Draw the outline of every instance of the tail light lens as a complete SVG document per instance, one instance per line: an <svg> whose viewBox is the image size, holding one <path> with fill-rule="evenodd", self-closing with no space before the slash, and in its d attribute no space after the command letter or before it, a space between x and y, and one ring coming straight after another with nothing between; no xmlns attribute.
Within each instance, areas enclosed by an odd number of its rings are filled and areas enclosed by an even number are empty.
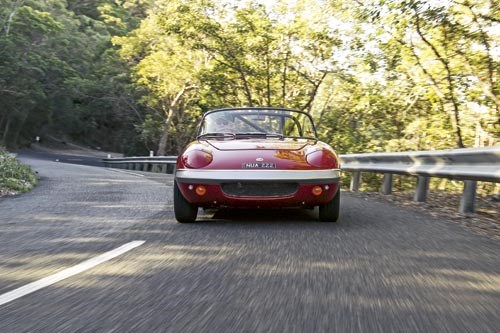
<svg viewBox="0 0 500 333"><path fill-rule="evenodd" d="M200 196L201 196L205 195L207 191L205 187L203 186L197 186L195 190L195 193Z"/></svg>
<svg viewBox="0 0 500 333"><path fill-rule="evenodd" d="M213 156L209 151L197 149L193 149L185 152L182 156L182 160L185 166L189 168L193 168L195 169L204 167L208 165L212 162Z"/></svg>
<svg viewBox="0 0 500 333"><path fill-rule="evenodd" d="M306 156L307 163L315 167L329 169L338 168L338 163L337 156L331 150L325 149L319 149L321 150L316 150L310 153Z"/></svg>
<svg viewBox="0 0 500 333"><path fill-rule="evenodd" d="M323 190L321 186L314 186L312 189L312 194L316 196L318 196L322 194Z"/></svg>

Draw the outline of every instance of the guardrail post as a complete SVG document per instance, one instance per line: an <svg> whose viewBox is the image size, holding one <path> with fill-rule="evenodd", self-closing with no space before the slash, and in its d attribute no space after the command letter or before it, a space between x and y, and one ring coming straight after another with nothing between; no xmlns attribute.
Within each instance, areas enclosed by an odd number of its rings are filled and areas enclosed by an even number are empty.
<svg viewBox="0 0 500 333"><path fill-rule="evenodd" d="M167 166L167 174L173 174L175 171L175 164L173 163L168 163Z"/></svg>
<svg viewBox="0 0 500 333"><path fill-rule="evenodd" d="M161 164L161 171L159 172L163 173L167 173L168 165L169 164L163 163L165 164Z"/></svg>
<svg viewBox="0 0 500 333"><path fill-rule="evenodd" d="M354 191L355 192L359 191L359 189L361 181L361 172L357 171L353 172L352 172L351 176L350 191Z"/></svg>
<svg viewBox="0 0 500 333"><path fill-rule="evenodd" d="M162 165L160 164L153 164L152 168L152 172L158 173L162 172Z"/></svg>
<svg viewBox="0 0 500 333"><path fill-rule="evenodd" d="M464 183L464 188L460 203L459 212L462 213L473 213L474 211L474 206L476 190L477 181L469 180L465 180Z"/></svg>
<svg viewBox="0 0 500 333"><path fill-rule="evenodd" d="M381 192L386 195L391 194L392 190L392 174L390 173L384 173L383 184L382 182Z"/></svg>
<svg viewBox="0 0 500 333"><path fill-rule="evenodd" d="M140 163L137 162L133 164L135 164L134 170L135 168L135 171L141 171L141 167L142 167Z"/></svg>
<svg viewBox="0 0 500 333"><path fill-rule="evenodd" d="M414 195L414 201L420 202L424 202L426 201L429 185L430 178L425 176L418 176L417 179L417 183Z"/></svg>

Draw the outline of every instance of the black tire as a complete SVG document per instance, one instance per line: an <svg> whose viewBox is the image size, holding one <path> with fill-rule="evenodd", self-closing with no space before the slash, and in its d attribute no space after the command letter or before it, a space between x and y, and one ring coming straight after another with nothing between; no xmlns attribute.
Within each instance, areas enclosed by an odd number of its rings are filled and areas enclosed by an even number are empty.
<svg viewBox="0 0 500 333"><path fill-rule="evenodd" d="M339 188L334 198L329 202L323 205L319 205L319 221L324 222L337 222L340 212L340 188Z"/></svg>
<svg viewBox="0 0 500 333"><path fill-rule="evenodd" d="M198 208L197 206L190 203L184 198L178 187L176 182L174 182L174 211L176 220L180 223L190 223L195 222L196 218L197 218Z"/></svg>

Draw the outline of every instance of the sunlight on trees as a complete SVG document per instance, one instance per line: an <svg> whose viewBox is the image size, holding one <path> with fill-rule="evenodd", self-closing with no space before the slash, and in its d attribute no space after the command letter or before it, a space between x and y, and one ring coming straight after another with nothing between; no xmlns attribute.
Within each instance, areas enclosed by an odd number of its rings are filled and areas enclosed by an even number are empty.
<svg viewBox="0 0 500 333"><path fill-rule="evenodd" d="M159 154L176 154L193 136L198 121L203 112L216 107L272 105L301 109L311 113L316 119L320 136L342 153L436 149L496 145L500 139L500 6L489 0L412 1L376 0L217 1L213 0L0 0L0 142L9 146L25 146L34 135L49 134L132 154L154 150Z"/></svg>

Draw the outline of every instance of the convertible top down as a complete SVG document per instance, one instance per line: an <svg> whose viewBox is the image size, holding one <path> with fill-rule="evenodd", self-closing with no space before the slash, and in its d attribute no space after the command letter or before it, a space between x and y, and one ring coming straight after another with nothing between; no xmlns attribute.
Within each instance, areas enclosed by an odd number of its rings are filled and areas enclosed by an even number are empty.
<svg viewBox="0 0 500 333"><path fill-rule="evenodd" d="M219 109L208 111L202 118L196 140L187 145L177 159L174 187L174 209L177 222L195 222L197 215L198 207L211 208L269 208L296 207L311 208L319 205L319 220L334 222L339 218L340 195L339 189L340 169L338 157L331 147L317 139L315 127L309 114L301 111L281 108L261 107Z"/></svg>

